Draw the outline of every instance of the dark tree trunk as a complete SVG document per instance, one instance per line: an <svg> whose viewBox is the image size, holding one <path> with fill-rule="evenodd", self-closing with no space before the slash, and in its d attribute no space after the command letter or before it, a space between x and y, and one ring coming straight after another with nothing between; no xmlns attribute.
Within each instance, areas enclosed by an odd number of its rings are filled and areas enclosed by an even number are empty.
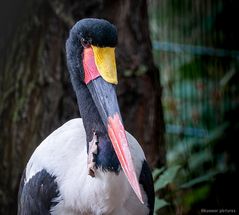
<svg viewBox="0 0 239 215"><path fill-rule="evenodd" d="M20 176L26 163L34 149L45 137L62 124L71 118L79 116L78 110L66 67L65 56L65 42L69 29L75 21L85 17L93 17L106 18L115 24L118 28L119 42L117 53L117 59L119 78L118 95L125 126L138 140L144 149L147 159L152 167L157 164L161 165L165 162L164 139L164 127L161 100L161 93L158 69L154 66L149 35L147 9L146 0L116 1L103 0L72 1L57 0L25 1L21 0L14 16L6 13L6 18L13 18L9 22L13 28L9 28L1 23L5 30L5 35L1 35L1 52L2 56L0 60L0 135L0 214L16 214L16 198Z"/></svg>

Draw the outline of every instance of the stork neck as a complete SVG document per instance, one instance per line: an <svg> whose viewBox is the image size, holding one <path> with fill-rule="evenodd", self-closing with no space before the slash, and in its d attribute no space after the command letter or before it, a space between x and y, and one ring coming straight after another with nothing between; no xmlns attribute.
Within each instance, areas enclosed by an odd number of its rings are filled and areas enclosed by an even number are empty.
<svg viewBox="0 0 239 215"><path fill-rule="evenodd" d="M94 132L98 133L97 134L101 133L105 133L107 132L104 126L97 109L89 92L89 91L85 85L81 84L77 87L76 93L77 99L77 100L81 117L82 118L86 134L87 142L88 143L92 140Z"/></svg>
<svg viewBox="0 0 239 215"><path fill-rule="evenodd" d="M99 141L98 148L98 152L96 156L96 167L99 167L103 169L103 170L110 171L118 172L120 168L120 164L117 157L112 145L112 144L108 136L108 134L99 114L97 108L94 103L92 98L87 87L83 84L78 86L76 92L78 104L80 112L83 122L86 134L87 148L87 154L89 151L89 142L92 141L94 133L95 132L97 136Z"/></svg>

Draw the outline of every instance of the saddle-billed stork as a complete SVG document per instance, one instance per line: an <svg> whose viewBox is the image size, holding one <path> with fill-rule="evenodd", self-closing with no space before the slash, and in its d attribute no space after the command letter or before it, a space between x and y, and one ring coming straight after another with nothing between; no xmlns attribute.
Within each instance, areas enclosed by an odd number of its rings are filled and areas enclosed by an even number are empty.
<svg viewBox="0 0 239 215"><path fill-rule="evenodd" d="M117 77L115 57L115 47L117 43L117 32L115 26L106 20L89 18L80 20L72 27L66 45L67 64L73 86L77 99L81 117L69 121L49 135L36 149L30 159L24 171L20 185L18 197L18 215L54 214L61 215L85 214L104 215L108 214L125 215L138 215L153 214L154 204L154 192L152 176L144 155L143 151L135 138L125 131L118 105L115 89L117 82Z"/></svg>

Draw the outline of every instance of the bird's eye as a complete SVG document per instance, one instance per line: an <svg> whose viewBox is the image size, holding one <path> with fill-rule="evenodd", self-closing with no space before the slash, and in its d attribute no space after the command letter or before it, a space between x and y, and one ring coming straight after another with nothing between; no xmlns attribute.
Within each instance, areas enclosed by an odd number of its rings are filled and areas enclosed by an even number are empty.
<svg viewBox="0 0 239 215"><path fill-rule="evenodd" d="M81 38L81 43L84 48L89 48L90 46L90 42L87 40L83 38Z"/></svg>

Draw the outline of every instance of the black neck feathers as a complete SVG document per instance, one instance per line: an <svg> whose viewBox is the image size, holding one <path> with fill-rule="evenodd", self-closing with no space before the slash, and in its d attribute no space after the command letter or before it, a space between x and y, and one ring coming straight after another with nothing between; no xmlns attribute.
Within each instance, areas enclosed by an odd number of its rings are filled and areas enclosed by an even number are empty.
<svg viewBox="0 0 239 215"><path fill-rule="evenodd" d="M83 84L80 84L76 91L77 99L81 116L83 121L84 127L86 132L87 142L87 153L89 149L89 142L93 139L94 131L98 138L98 152L95 158L96 168L102 168L103 171L112 171L118 173L120 169L120 165L117 157L107 133L99 114L87 87Z"/></svg>

